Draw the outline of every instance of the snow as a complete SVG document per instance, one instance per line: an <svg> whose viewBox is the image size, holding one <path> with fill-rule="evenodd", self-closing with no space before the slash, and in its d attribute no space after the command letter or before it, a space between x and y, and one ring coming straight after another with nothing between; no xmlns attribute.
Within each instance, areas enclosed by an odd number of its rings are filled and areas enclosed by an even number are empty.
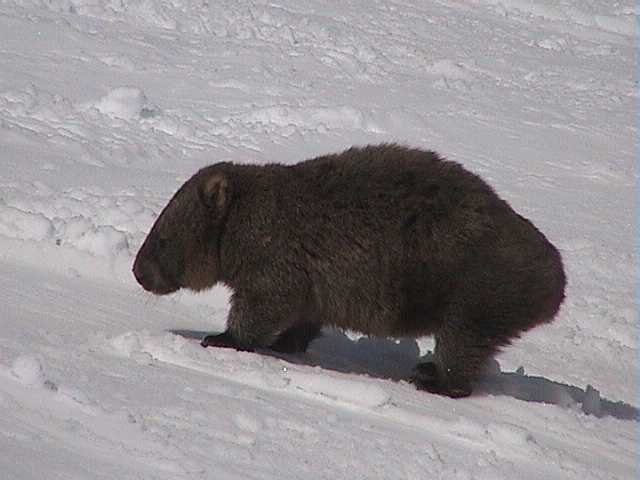
<svg viewBox="0 0 640 480"><path fill-rule="evenodd" d="M23 355L16 358L12 363L10 372L24 385L33 386L44 386L47 381L44 375L42 365L38 359L29 355Z"/></svg>
<svg viewBox="0 0 640 480"><path fill-rule="evenodd" d="M140 89L133 87L118 87L111 91L94 103L91 106L103 114L116 118L127 120L132 120L138 118L150 117L155 115L155 108L149 105L147 97Z"/></svg>
<svg viewBox="0 0 640 480"><path fill-rule="evenodd" d="M461 479L632 479L638 476L638 360L636 188L636 5L629 1L588 0L355 1L215 1L8 0L0 3L0 453L0 477L11 479L296 479L300 478ZM200 348L198 337L224 329L230 293L219 287L198 295L184 292L157 299L142 291L130 273L133 258L158 213L181 183L202 166L218 161L291 163L358 144L396 141L437 151L485 177L518 211L532 220L561 249L568 276L567 298L555 323L531 331L498 356L471 399L453 400L419 392L404 380L415 363L433 348L433 340L367 339L350 332L325 331L304 356L283 356Z"/></svg>

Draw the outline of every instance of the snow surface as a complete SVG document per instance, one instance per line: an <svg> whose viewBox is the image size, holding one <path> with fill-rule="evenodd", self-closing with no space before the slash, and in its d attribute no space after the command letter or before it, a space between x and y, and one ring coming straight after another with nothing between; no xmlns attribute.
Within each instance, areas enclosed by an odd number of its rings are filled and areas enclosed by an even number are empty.
<svg viewBox="0 0 640 480"><path fill-rule="evenodd" d="M507 0L435 1L363 0L324 2L316 0L245 1L3 0L0 4L0 451L0 477L10 479L466 479L635 479L638 473L636 235L635 107L638 96L635 53L637 11L633 2L601 0ZM219 287L199 296L183 292L158 299L142 292L130 274L132 259L155 217L177 187L199 167L218 161L290 163L357 144L394 141L436 150L485 177L520 212L533 220L562 251L569 279L567 299L555 323L530 332L500 355L473 397L456 401L419 392L402 380L419 357L434 347L431 339L391 341L329 331L305 355L289 357L200 348L196 340L203 332L223 330L229 294Z"/></svg>

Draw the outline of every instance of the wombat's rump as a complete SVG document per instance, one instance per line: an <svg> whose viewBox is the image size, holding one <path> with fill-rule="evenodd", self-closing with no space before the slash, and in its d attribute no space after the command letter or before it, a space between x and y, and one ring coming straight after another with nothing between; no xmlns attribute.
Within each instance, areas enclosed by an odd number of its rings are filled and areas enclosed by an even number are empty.
<svg viewBox="0 0 640 480"><path fill-rule="evenodd" d="M304 351L323 325L332 325L376 336L417 337L432 334L437 338L433 362L418 365L412 380L419 388L455 397L469 395L472 383L485 361L520 333L553 318L563 300L565 281L560 254L530 222L513 211L485 182L456 163L448 161L431 152L386 144L357 148L287 166L275 164L261 166L220 163L201 169L179 189L157 220L137 255L133 270L141 286L161 295L184 287L200 291L221 281L233 290L227 332L206 337L202 345L252 349L260 346L288 352Z"/></svg>

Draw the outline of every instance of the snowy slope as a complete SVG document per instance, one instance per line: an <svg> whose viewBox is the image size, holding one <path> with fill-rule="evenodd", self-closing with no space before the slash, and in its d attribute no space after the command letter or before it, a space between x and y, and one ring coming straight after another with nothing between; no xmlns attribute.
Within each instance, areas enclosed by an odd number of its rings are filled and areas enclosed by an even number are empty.
<svg viewBox="0 0 640 480"><path fill-rule="evenodd" d="M637 269L635 199L636 12L634 3L602 0L339 1L214 1L6 0L0 2L0 398L0 479L297 479L301 478L460 479L632 479L637 477L638 338L635 275ZM328 332L303 356L286 358L202 348L190 337L224 328L228 294L219 288L198 296L184 292L158 299L142 292L130 275L131 260L158 212L178 186L200 166L219 161L290 163L351 145L394 140L439 151L485 177L520 212L534 221L562 251L569 279L567 299L555 323L528 333L498 357L501 369L486 378L477 396L456 401L419 392L401 379L433 345L431 340L393 342Z"/></svg>

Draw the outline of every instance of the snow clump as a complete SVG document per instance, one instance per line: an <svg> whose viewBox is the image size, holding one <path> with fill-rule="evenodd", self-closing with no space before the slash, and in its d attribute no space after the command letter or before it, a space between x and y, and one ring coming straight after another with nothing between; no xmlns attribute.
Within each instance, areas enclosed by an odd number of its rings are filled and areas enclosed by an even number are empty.
<svg viewBox="0 0 640 480"><path fill-rule="evenodd" d="M146 118L155 116L157 113L157 107L150 104L144 92L138 88L134 87L117 87L94 104L94 107L101 113L108 116L125 120L132 120L138 118Z"/></svg>
<svg viewBox="0 0 640 480"><path fill-rule="evenodd" d="M52 382L46 378L41 362L35 356L29 355L22 355L13 360L10 370L11 373L21 384L32 387L43 387L53 391L57 390L57 386Z"/></svg>

